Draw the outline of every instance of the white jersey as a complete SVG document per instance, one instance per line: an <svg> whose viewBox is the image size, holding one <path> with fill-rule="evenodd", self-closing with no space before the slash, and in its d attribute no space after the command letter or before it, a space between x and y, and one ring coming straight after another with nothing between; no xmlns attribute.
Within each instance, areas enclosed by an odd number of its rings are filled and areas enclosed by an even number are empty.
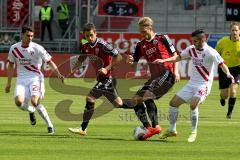
<svg viewBox="0 0 240 160"><path fill-rule="evenodd" d="M41 46L36 43L32 42L30 42L29 46L25 48L23 47L22 46L22 42L19 42L11 46L8 57L8 61L11 63L15 63L17 66L17 77L20 78L36 78L43 77L43 75L41 71L42 61L49 62L51 59L51 55Z"/></svg>
<svg viewBox="0 0 240 160"><path fill-rule="evenodd" d="M211 87L214 76L214 67L218 67L219 65L223 64L223 60L224 61L218 52L207 44L206 42L203 47L203 50L200 51L196 49L194 45L192 45L186 48L180 55L182 59L189 58L191 59L190 64L191 62L189 70L190 69L191 70L190 75L190 79L189 83L196 85L200 85L205 84L208 88L210 93L210 91Z"/></svg>

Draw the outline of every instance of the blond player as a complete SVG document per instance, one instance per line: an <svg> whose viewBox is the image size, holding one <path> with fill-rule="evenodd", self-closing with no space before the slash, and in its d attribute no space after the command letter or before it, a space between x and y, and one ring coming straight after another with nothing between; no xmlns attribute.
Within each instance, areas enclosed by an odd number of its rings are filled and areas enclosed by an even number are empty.
<svg viewBox="0 0 240 160"><path fill-rule="evenodd" d="M44 77L40 69L43 61L47 63L50 67L53 72L63 81L64 77L60 74L56 65L51 59L51 57L47 51L41 46L33 42L32 41L34 33L30 27L23 27L22 30L21 41L11 46L8 57L9 65L7 70L8 74L7 85L6 83L5 91L6 93L10 92L14 68L14 62L17 67L17 77L14 94L16 106L23 110L29 111L30 115L31 124L34 125L36 124L36 120L34 115L35 109L39 112L40 116L43 118L47 125L49 134L54 134L54 128L52 123L44 106L40 103L40 99L44 97ZM30 99L33 106L29 106L28 103Z"/></svg>
<svg viewBox="0 0 240 160"><path fill-rule="evenodd" d="M223 62L223 60L217 51L209 46L206 42L206 36L203 30L200 29L193 32L191 36L192 36L193 45L188 47L178 55L172 57L167 59L161 59L155 60L155 63L174 62L181 61L179 60L189 59L192 64L190 69L192 73L191 74L190 79L186 85L174 96L170 102L169 111L170 126L168 130L159 137L164 139L168 137L176 136L177 134L176 127L176 123L178 115L180 105L187 103L190 105L190 118L192 126L191 133L188 139L188 142L194 142L196 138L197 134L198 116L199 115L198 110L199 105L202 103L209 94L211 89L214 75L213 72L214 67L220 67L226 75L229 78L233 80L233 76L230 73L227 66Z"/></svg>

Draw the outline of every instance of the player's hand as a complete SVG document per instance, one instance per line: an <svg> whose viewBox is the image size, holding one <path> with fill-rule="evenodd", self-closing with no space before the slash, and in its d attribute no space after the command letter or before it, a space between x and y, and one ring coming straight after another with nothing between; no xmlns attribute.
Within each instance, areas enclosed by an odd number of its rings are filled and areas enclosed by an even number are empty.
<svg viewBox="0 0 240 160"><path fill-rule="evenodd" d="M108 70L105 68L101 68L101 70L100 68L98 72L100 73L98 74L105 75L108 73Z"/></svg>
<svg viewBox="0 0 240 160"><path fill-rule="evenodd" d="M176 83L180 81L180 77L179 73L174 73L175 80L175 84Z"/></svg>
<svg viewBox="0 0 240 160"><path fill-rule="evenodd" d="M235 83L235 79L234 78L231 74L227 74L227 76L230 80L231 78L232 83Z"/></svg>
<svg viewBox="0 0 240 160"><path fill-rule="evenodd" d="M64 78L66 77L62 76L64 75L58 74L58 78L62 81L63 84L64 82Z"/></svg>
<svg viewBox="0 0 240 160"><path fill-rule="evenodd" d="M154 63L164 63L164 60L162 59L156 59L156 60L152 62Z"/></svg>
<svg viewBox="0 0 240 160"><path fill-rule="evenodd" d="M131 64L133 64L134 59L132 55L127 55L126 62L126 63Z"/></svg>
<svg viewBox="0 0 240 160"><path fill-rule="evenodd" d="M11 85L9 84L7 84L5 88L5 93L9 93L11 88Z"/></svg>

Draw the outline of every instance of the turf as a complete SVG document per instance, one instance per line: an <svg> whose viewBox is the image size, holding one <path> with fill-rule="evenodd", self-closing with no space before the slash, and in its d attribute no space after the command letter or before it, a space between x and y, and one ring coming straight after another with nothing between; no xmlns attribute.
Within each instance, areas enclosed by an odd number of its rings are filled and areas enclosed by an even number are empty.
<svg viewBox="0 0 240 160"><path fill-rule="evenodd" d="M28 113L20 110L15 107L13 99L13 95L14 85L10 94L4 93L6 78L0 77L0 83L0 160L14 160L18 159L31 160L43 160L61 160L82 159L87 160L92 159L105 160L120 159L124 160L169 159L183 159L187 160L200 159L212 159L216 160L235 159L240 159L239 145L240 143L239 132L240 117L239 106L239 100L237 99L236 106L231 120L226 120L225 115L228 106L222 107L219 103L219 94L217 82L214 82L213 88L211 94L204 103L200 107L200 115L197 141L191 144L187 142L187 138L190 132L189 113L189 108L186 104L181 107L177 129L179 133L177 137L162 141L158 139L158 136L154 136L147 141L135 141L132 135L133 129L140 124L134 114L131 110L115 109L105 114L106 108L111 108L111 104L104 104L102 109L94 115L99 117L92 120L88 128L88 136L82 137L69 133L67 128L72 127L78 127L81 122L79 117L83 111L85 103L85 95L87 90L95 83L91 81L84 81L77 79L68 79L66 84L77 86L73 94L70 90L66 94L57 92L50 87L48 79L46 79L46 91L44 100L42 102L46 107L57 131L54 135L48 135L46 127L41 117L37 114L37 126L30 126ZM173 90L161 99L156 101L159 109L159 119L163 129L168 128L168 103L170 98L187 82L183 80L174 86ZM125 98L131 97L134 92L138 87L133 85L142 83L142 81L120 80L118 82L119 95ZM56 107L59 102L65 100L72 101L69 114L62 104ZM104 98L97 101L96 106L99 107L105 100Z"/></svg>

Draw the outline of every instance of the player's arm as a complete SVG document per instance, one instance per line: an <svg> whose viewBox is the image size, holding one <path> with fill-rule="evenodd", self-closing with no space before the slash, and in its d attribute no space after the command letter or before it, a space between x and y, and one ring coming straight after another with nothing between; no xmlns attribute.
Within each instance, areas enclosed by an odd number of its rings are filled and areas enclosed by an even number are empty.
<svg viewBox="0 0 240 160"><path fill-rule="evenodd" d="M102 72L107 74L108 70L109 71L115 66L122 60L122 56L120 54L116 54L118 55L112 57L112 60L110 64L104 68L101 68L104 70L105 68L106 72L104 71Z"/></svg>
<svg viewBox="0 0 240 160"><path fill-rule="evenodd" d="M11 87L11 83L14 71L14 63L12 63L10 62L7 69L7 83L5 88L5 92L8 93L10 92Z"/></svg>
<svg viewBox="0 0 240 160"><path fill-rule="evenodd" d="M11 87L11 83L14 71L14 63L16 60L12 53L12 48L14 47L11 47L8 54L8 60L9 64L7 68L7 83L5 88L5 92L8 93L10 92Z"/></svg>
<svg viewBox="0 0 240 160"><path fill-rule="evenodd" d="M141 56L141 51L139 43L138 42L135 48L135 50L133 54L134 55L127 55L126 62L127 63L131 65L132 67L136 67L137 66L137 62L140 60Z"/></svg>
<svg viewBox="0 0 240 160"><path fill-rule="evenodd" d="M47 63L52 71L53 71L55 75L57 75L58 78L63 82L64 82L64 76L62 75L61 74L58 69L58 68L55 63L51 60L47 62Z"/></svg>
<svg viewBox="0 0 240 160"><path fill-rule="evenodd" d="M174 65L174 72L175 82L179 82L180 81L179 68L179 64L180 63L176 62L172 65ZM174 56L177 56L178 55L177 52L174 52Z"/></svg>
<svg viewBox="0 0 240 160"><path fill-rule="evenodd" d="M83 62L87 57L88 56L83 55L79 55L78 59L77 60L73 62L74 63L70 65L72 66L71 69L71 74L75 73L75 71L79 69L81 66Z"/></svg>
<svg viewBox="0 0 240 160"><path fill-rule="evenodd" d="M107 44L104 44L104 50L105 54L108 54L112 56L112 58L111 62L108 66L104 67L99 70L99 73L106 75L108 72L109 71L115 66L122 60L122 56L119 54L118 50L114 48L109 44L105 43Z"/></svg>
<svg viewBox="0 0 240 160"><path fill-rule="evenodd" d="M231 74L226 64L222 63L220 66L222 70L226 75L226 76L232 80L232 83L234 83L234 78Z"/></svg>
<svg viewBox="0 0 240 160"><path fill-rule="evenodd" d="M178 62L182 60L180 55L175 54L175 55L169 58L163 59L157 59L152 63L161 63L170 62L174 62L172 63Z"/></svg>

